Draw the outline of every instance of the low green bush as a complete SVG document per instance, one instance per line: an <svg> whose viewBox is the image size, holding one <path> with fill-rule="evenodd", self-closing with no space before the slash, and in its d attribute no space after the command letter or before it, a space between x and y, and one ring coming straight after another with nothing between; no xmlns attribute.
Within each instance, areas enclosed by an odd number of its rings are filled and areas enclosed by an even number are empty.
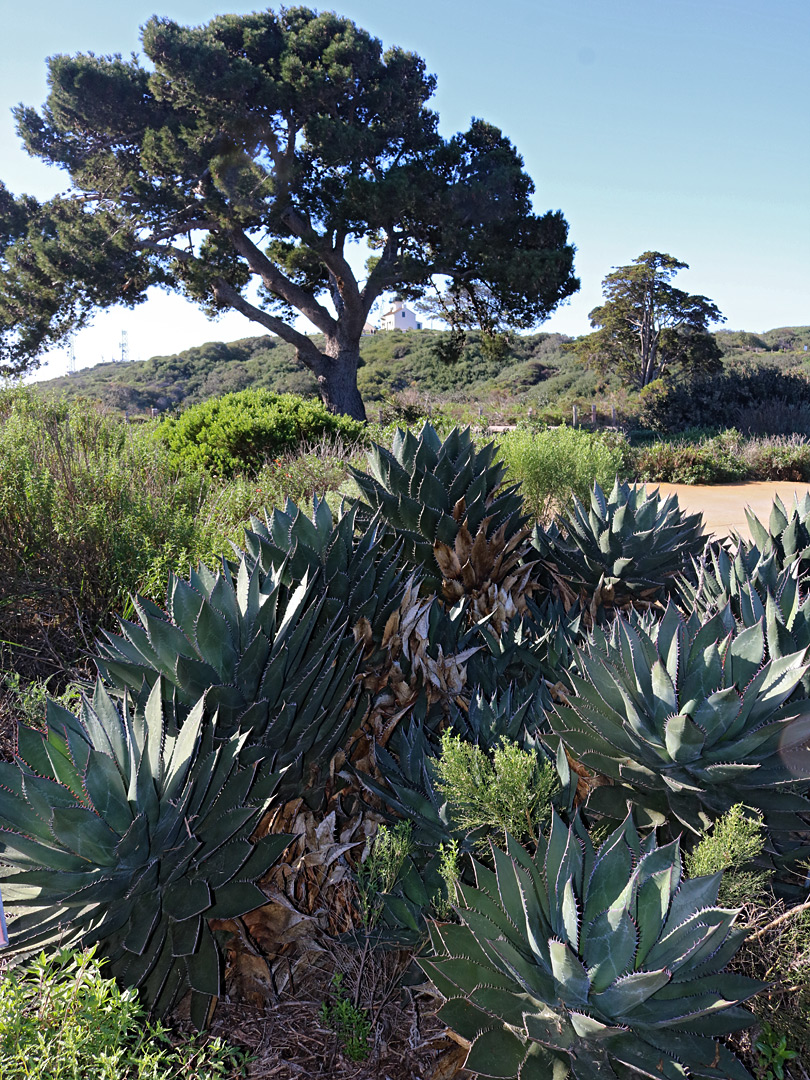
<svg viewBox="0 0 810 1080"><path fill-rule="evenodd" d="M611 433L593 432L563 426L537 431L520 428L498 437L499 455L507 467L506 483L520 482L525 511L538 519L546 520L568 503L573 493L586 502L595 481L609 491L617 475L623 472L628 449L621 436Z"/></svg>
<svg viewBox="0 0 810 1080"><path fill-rule="evenodd" d="M314 442L326 436L342 441L357 442L363 435L364 427L360 422L329 412L320 401L303 399L292 394L274 394L268 391L250 389L213 398L193 406L176 418L168 417L156 428L156 436L170 451L176 462L203 468L218 476L231 477L239 473L255 476L269 461L295 450L303 443Z"/></svg>
<svg viewBox="0 0 810 1080"><path fill-rule="evenodd" d="M733 806L713 824L693 850L686 855L685 863L688 876L695 877L723 873L719 894L719 902L727 908L740 907L749 902L756 902L760 897L768 877L768 872L751 866L762 852L765 845L761 814L749 811L740 803Z"/></svg>
<svg viewBox="0 0 810 1080"><path fill-rule="evenodd" d="M810 441L806 436L795 435L791 436L775 436L751 440L746 443L743 450L744 458L749 467L751 478L756 480L783 481L805 483L810 481Z"/></svg>
<svg viewBox="0 0 810 1080"><path fill-rule="evenodd" d="M235 1080L246 1075L247 1055L216 1040L192 1035L176 1045L169 1030L160 1023L147 1022L134 990L121 990L113 979L105 979L93 949L82 953L64 949L48 959L43 953L26 967L8 970L0 980L0 1075L5 1080Z"/></svg>
<svg viewBox="0 0 810 1080"><path fill-rule="evenodd" d="M713 437L703 437L695 442L685 436L681 439L669 441L657 441L649 445L636 448L633 457L633 470L638 479L647 482L654 482L709 485L738 482L749 478L750 469L743 455L743 439L739 432L731 429Z"/></svg>
<svg viewBox="0 0 810 1080"><path fill-rule="evenodd" d="M447 798L449 815L454 822L469 831L484 829L488 833L479 843L488 849L490 835L500 833L499 840L505 843L508 835L522 841L535 837L539 828L551 818L552 796L560 789L557 774L549 762L540 760L535 752L524 751L516 744L504 738L490 756L479 746L446 731L442 738L442 752L436 763L439 780L438 785Z"/></svg>
<svg viewBox="0 0 810 1080"><path fill-rule="evenodd" d="M113 612L131 613L130 594L138 593L161 604L170 571L183 574L200 561L212 565L243 541L243 531L251 516L284 504L289 496L302 505L310 504L313 496L338 491L349 479L349 462L361 456L356 446L327 438L281 454L254 476L216 477L193 461L179 458L153 435L154 425L131 426L122 417L83 401L55 402L42 399L29 388L13 387L0 391L0 569L4 586L0 592L0 640L10 646L13 656L2 661L27 680L46 679L63 669L68 672L86 652L99 628L111 624ZM353 431L359 425L340 419L343 429ZM61 689L61 684L49 683L50 691Z"/></svg>

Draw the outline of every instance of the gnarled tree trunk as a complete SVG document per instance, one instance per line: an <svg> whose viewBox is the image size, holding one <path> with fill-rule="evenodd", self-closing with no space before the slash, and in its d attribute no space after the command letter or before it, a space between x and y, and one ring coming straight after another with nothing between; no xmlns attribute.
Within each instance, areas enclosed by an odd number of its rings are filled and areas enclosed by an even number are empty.
<svg viewBox="0 0 810 1080"><path fill-rule="evenodd" d="M357 420L365 421L367 419L364 405L357 386L357 372L360 354L359 343L341 342L327 340L325 355L317 366L311 365L318 382L319 391L325 404L332 412L347 415Z"/></svg>

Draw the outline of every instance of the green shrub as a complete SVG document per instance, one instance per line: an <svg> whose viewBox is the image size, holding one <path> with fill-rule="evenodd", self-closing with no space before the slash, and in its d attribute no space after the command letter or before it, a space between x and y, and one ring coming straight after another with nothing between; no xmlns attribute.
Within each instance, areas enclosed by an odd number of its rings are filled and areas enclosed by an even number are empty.
<svg viewBox="0 0 810 1080"><path fill-rule="evenodd" d="M11 614L19 625L2 630L2 638L19 643L20 615L44 606L52 633L78 618L84 629L76 634L85 649L97 624L147 578L160 582L161 591L169 569L192 558L196 514L206 481L199 475L173 467L167 452L117 417L79 401L69 404L44 402L25 387L0 393L0 565L6 598L14 598Z"/></svg>
<svg viewBox="0 0 810 1080"><path fill-rule="evenodd" d="M175 1046L166 1026L148 1022L133 990L121 990L113 979L104 978L93 949L83 953L64 949L48 959L44 953L26 967L9 970L0 981L0 1075L5 1080L197 1080L234 1080L245 1075L246 1056L218 1040L194 1036Z"/></svg>
<svg viewBox="0 0 810 1080"><path fill-rule="evenodd" d="M648 446L638 447L634 453L634 470L639 480L647 482L656 482L706 485L732 483L747 479L751 472L743 454L743 439L739 432L731 429L713 437L702 437L696 442L686 436L676 441L658 441Z"/></svg>
<svg viewBox="0 0 810 1080"><path fill-rule="evenodd" d="M353 448L326 438L281 455L253 477L216 478L197 464L180 459L152 434L154 425L128 426L123 418L79 400L70 403L41 400L29 387L0 391L0 569L4 583L0 614L0 639L13 646L13 657L5 662L27 678L48 678L62 667L69 671L86 651L93 637L116 610L131 616L130 594L137 593L162 604L169 572L182 574L201 561L214 565L244 539L243 531L251 516L284 504L289 495L305 506L315 494L336 491L346 483Z"/></svg>
<svg viewBox="0 0 810 1080"><path fill-rule="evenodd" d="M810 441L805 436L795 435L791 436L774 436L751 440L745 443L743 450L744 458L749 467L752 478L757 480L782 481L805 483L810 481Z"/></svg>
<svg viewBox="0 0 810 1080"><path fill-rule="evenodd" d="M536 753L524 751L516 744L504 739L494 750L491 757L479 746L445 732L442 739L442 752L436 763L440 787L447 799L450 817L469 832L484 828L490 833L495 831L523 840L535 837L542 823L551 817L551 798L560 787L553 765L546 761L541 762ZM482 843L489 844L485 837Z"/></svg>
<svg viewBox="0 0 810 1080"><path fill-rule="evenodd" d="M316 441L324 436L346 441L358 441L363 433L363 424L346 417L330 413L320 401L303 399L291 394L277 395L265 390L250 389L210 399L193 406L176 418L169 417L158 426L156 435L169 449L177 462L204 468L217 475L229 477L239 473L256 475L267 462L296 449L303 443Z"/></svg>
<svg viewBox="0 0 810 1080"><path fill-rule="evenodd" d="M617 475L622 473L626 450L623 440L607 433L595 433L563 426L558 428L535 431L520 429L505 433L498 440L500 457L507 466L506 483L520 482L525 511L540 519L546 520L570 501L572 492L586 502L595 482L608 491Z"/></svg>
<svg viewBox="0 0 810 1080"><path fill-rule="evenodd" d="M719 900L722 905L732 908L757 900L768 877L767 872L751 868L750 864L761 854L765 844L762 828L762 815L745 809L741 802L733 806L717 820L685 860L686 870L690 877L708 876L723 871Z"/></svg>
<svg viewBox="0 0 810 1080"><path fill-rule="evenodd" d="M807 431L810 426L810 380L803 370L784 371L773 365L756 365L727 370L721 374L695 379L687 383L673 384L657 379L641 392L640 425L664 433L680 432L696 425L716 429L742 424L759 434L785 434L785 403L791 403L790 418L800 431ZM766 419L771 421L770 430L765 424Z"/></svg>
<svg viewBox="0 0 810 1080"><path fill-rule="evenodd" d="M44 729L49 690L46 682L39 679L24 681L18 672L12 671L0 672L0 685L16 718L33 727ZM81 686L71 682L55 700L69 709L79 704L81 696Z"/></svg>

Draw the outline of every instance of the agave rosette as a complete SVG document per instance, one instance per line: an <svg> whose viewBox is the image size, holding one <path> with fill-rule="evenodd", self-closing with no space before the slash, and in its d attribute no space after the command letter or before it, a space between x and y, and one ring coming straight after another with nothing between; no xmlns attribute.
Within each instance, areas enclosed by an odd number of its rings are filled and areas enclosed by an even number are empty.
<svg viewBox="0 0 810 1080"><path fill-rule="evenodd" d="M285 586L292 588L305 579L314 580L314 590L324 595L323 618L347 619L365 644L364 669L379 662L386 625L403 600L407 583L399 558L399 546L386 548L383 543L383 527L378 513L361 529L358 519L358 503L344 504L336 519L325 499L315 499L311 518L288 499L284 510L277 508L263 521L254 517L245 536L247 558L259 565L263 573L277 575Z"/></svg>
<svg viewBox="0 0 810 1080"><path fill-rule="evenodd" d="M810 494L805 493L800 500L797 495L789 512L777 494L774 499L767 527L746 507L746 515L752 540L765 555L772 554L781 570L795 564L803 577L810 568Z"/></svg>
<svg viewBox="0 0 810 1080"><path fill-rule="evenodd" d="M549 723L575 760L611 782L592 788L588 809L622 819L628 798L657 825L675 819L697 834L739 801L761 810L779 847L789 843L789 834L806 833L810 802L804 797L810 783L810 700L789 700L807 671L804 650L766 661L766 632L762 621L739 631L727 609L702 624L696 616L687 621L671 603L660 620L617 620L607 633L597 627L587 648L578 652L578 672L569 674L575 692L549 715Z"/></svg>
<svg viewBox="0 0 810 1080"><path fill-rule="evenodd" d="M380 514L402 546L402 558L423 576L423 590L441 595L451 605L468 598L473 622L489 615L499 626L524 610L526 598L536 589L529 556L527 518L521 515L522 501L516 486L502 486L506 466L496 460L497 448L493 442L477 449L468 430L454 429L443 442L428 423L418 435L397 429L390 451L376 444L368 454L369 473L351 470L366 502L364 515Z"/></svg>
<svg viewBox="0 0 810 1080"><path fill-rule="evenodd" d="M703 547L701 514L687 515L681 509L675 494L662 499L656 489L648 494L645 487L617 481L608 497L595 482L588 508L574 495L572 511L563 516L547 532L535 529L534 542L552 579L569 601L577 598L595 615L600 607L621 608L640 601L649 603L665 596L673 583L674 578Z"/></svg>
<svg viewBox="0 0 810 1080"><path fill-rule="evenodd" d="M120 634L107 633L99 645L98 667L108 685L132 693L139 701L160 680L165 698L174 702L181 717L205 694L207 708L220 714L219 732L226 736L238 731L248 734L243 757L269 757L284 773L280 790L286 799L301 796L304 776L307 780L307 798L313 805L321 801L330 760L360 720L359 708L355 708L360 647L343 612L334 615L327 607L327 596L317 588L317 577L305 578L292 589L283 584L284 568L265 573L256 561L241 557L235 575L225 561L216 575L202 564L187 580L170 575L165 612L147 599L134 598L139 622L120 620Z"/></svg>
<svg viewBox="0 0 810 1080"><path fill-rule="evenodd" d="M684 879L677 841L658 848L652 833L642 841L629 818L596 849L578 818L569 829L555 815L547 836L541 836L534 856L511 839L505 852L493 848L494 871L476 863L476 888L458 882L456 909L462 924L436 924L430 929L434 955L417 961L446 999L438 1016L471 1045L465 1068L482 1077L507 1077L522 1080L599 1080L637 1076L675 1080L696 1077L718 1080L750 1080L750 1075L718 1037L751 1024L754 1017L740 1005L763 987L760 982L724 970L746 933L734 926L737 913L716 906L720 877Z"/></svg>
<svg viewBox="0 0 810 1080"><path fill-rule="evenodd" d="M214 740L215 720L206 718L201 700L178 729L157 683L141 713L125 700L120 711L99 682L91 701L85 700L77 716L50 700L45 732L20 724L17 762L0 762L0 879L9 916L10 952L23 955L56 943L86 947L97 943L121 984L137 987L149 1010L161 1016L187 991L191 991L191 1016L200 1027L205 1023L211 1001L221 993L222 956L207 920L238 917L267 902L257 882L279 857L293 837L273 834L255 841L251 838L274 797L280 776L265 762L243 767L238 762L244 736Z"/></svg>

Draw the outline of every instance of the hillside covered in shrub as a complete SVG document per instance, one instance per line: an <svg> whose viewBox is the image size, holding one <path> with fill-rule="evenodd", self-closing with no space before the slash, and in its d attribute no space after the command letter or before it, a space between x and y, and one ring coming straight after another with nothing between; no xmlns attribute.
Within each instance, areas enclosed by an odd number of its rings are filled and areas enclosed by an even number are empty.
<svg viewBox="0 0 810 1080"><path fill-rule="evenodd" d="M457 362L449 364L439 358L440 346L448 335L444 331L428 330L416 332L389 331L367 336L362 341L362 365L358 374L359 390L375 416L392 398L416 414L441 405L455 405L453 419L468 423L482 406L491 423L509 423L532 407L536 415L554 422L569 416L572 404L588 407L593 401L601 410L613 405L622 418L636 418L642 405L637 394L624 388L616 375L603 375L582 365L566 348L573 340L559 334L507 335L494 350L485 348L479 334L471 332ZM131 415L188 407L225 394L248 389L316 396L315 378L295 360L293 349L276 338L265 336L226 343L213 341L170 356L156 356L142 362L101 364L37 385L42 392L70 398L85 397ZM786 327L759 334L722 330L714 336L723 355L725 374L744 376L742 385L732 391L733 407L747 408L753 400L759 408L762 389L780 396L780 374L805 378L810 327ZM709 394L716 400L725 400L729 388L715 375ZM677 417L692 407L687 388L678 387ZM670 408L668 399L663 406L658 393L650 404L650 420ZM691 424L717 425L716 407L705 420L692 419ZM738 418L729 416L719 426L732 426ZM784 394L796 403L794 388Z"/></svg>

